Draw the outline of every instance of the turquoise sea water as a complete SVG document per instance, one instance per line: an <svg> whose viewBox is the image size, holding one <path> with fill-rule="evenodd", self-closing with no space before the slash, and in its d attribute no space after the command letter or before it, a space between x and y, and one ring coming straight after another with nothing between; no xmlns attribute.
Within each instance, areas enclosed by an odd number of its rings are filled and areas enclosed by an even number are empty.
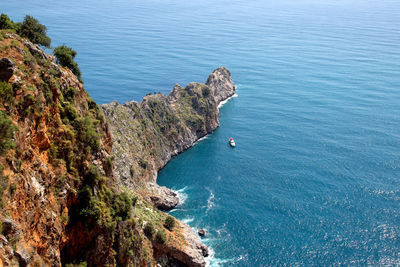
<svg viewBox="0 0 400 267"><path fill-rule="evenodd" d="M288 265L324 266L339 265L400 265L400 2L392 0L347 1L341 0L223 1L160 1L99 0L51 2L42 0L32 1L13 0L1 2L0 9L18 21L28 12L48 26L54 45L65 43L78 51L77 60L82 70L86 88L97 102L139 100L149 91L168 92L176 82L184 85L191 81L205 81L211 71L221 65L228 66L238 87L237 96L220 109L221 128L191 149L175 158L160 172L158 183L180 191L186 202L170 213L195 228L206 228L210 233L203 241L214 250L210 262L212 266L255 266ZM238 146L232 150L226 142L232 135Z"/></svg>

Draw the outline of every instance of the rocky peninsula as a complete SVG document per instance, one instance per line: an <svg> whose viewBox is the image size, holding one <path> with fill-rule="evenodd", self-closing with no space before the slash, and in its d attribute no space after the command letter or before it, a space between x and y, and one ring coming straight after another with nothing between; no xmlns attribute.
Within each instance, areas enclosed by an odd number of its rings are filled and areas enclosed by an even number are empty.
<svg viewBox="0 0 400 267"><path fill-rule="evenodd" d="M209 76L205 84L199 83L190 83L184 87L176 84L168 96L161 94L147 95L140 104L134 101L121 104L115 102L100 106L110 127L113 143L114 173L121 184L136 191L144 187L146 192L142 195L157 207L163 210L171 209L180 202L175 192L156 184L157 172L173 157L191 147L199 139L215 130L219 125L218 115L219 113L218 106L220 102L234 95L235 89L230 73L226 68L220 67Z"/></svg>
<svg viewBox="0 0 400 267"><path fill-rule="evenodd" d="M73 266L158 266L205 266L205 258L208 254L208 249L188 226L163 212L177 205L179 200L176 193L156 183L157 173L172 157L188 149L200 138L218 128L218 104L234 94L235 88L228 70L222 67L215 70L204 83L191 83L184 87L176 85L168 96L161 94L147 95L140 104L133 101L122 104L114 102L99 107L90 97L77 77L69 68L62 67L54 56L48 55L37 45L11 31L0 30L0 129L2 133L0 141L0 262L5 266L59 266L69 264Z"/></svg>

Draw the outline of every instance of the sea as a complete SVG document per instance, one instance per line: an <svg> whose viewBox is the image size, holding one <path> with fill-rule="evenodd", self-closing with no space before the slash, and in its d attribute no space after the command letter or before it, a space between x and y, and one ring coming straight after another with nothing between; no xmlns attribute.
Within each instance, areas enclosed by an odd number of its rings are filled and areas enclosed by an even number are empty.
<svg viewBox="0 0 400 267"><path fill-rule="evenodd" d="M71 0L67 1L31 0L1 0L0 11L6 13L15 21L21 21L26 14L32 15L48 27L53 47L64 44L78 51L76 59L82 71L85 88L98 103L138 101L149 92L168 93L176 83L184 85L192 81L205 82L209 74L219 66L225 66L230 70L237 89L236 96L220 107L220 127L192 148L171 160L159 174L158 183L178 191L183 203L169 213L195 229L204 228L209 232L202 240L210 247L209 266L400 266L400 2L396 0L186 0ZM232 148L227 144L230 137L235 139L236 147Z"/></svg>

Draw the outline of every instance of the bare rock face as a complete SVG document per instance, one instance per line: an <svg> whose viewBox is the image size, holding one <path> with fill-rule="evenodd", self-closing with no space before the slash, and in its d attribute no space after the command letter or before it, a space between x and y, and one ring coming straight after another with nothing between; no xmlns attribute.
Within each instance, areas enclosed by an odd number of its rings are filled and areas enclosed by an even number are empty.
<svg viewBox="0 0 400 267"><path fill-rule="evenodd" d="M160 186L156 184L152 183L149 183L148 187L150 192L150 202L156 207L161 210L166 211L170 210L176 207L180 202L180 200L177 193L170 189L164 186Z"/></svg>
<svg viewBox="0 0 400 267"><path fill-rule="evenodd" d="M166 244L154 243L156 250L155 256L159 259L163 259L168 262L166 266L185 266L202 267L206 266L205 257L209 256L208 248L202 243L200 239L192 230L189 226L181 222L180 222L178 227L180 227L181 232L185 238L187 245L184 247L167 246Z"/></svg>
<svg viewBox="0 0 400 267"><path fill-rule="evenodd" d="M9 59L7 58L1 58L0 61L0 81L4 81L8 82L14 73L15 64Z"/></svg>
<svg viewBox="0 0 400 267"><path fill-rule="evenodd" d="M208 85L213 91L215 99L218 103L234 95L236 88L232 80L231 75L228 69L224 67L221 67L217 69L207 78L206 85Z"/></svg>
<svg viewBox="0 0 400 267"><path fill-rule="evenodd" d="M11 219L6 218L8 219L4 219L2 223L3 234L8 238L17 236L18 237L21 231L19 226L18 223L17 223Z"/></svg>

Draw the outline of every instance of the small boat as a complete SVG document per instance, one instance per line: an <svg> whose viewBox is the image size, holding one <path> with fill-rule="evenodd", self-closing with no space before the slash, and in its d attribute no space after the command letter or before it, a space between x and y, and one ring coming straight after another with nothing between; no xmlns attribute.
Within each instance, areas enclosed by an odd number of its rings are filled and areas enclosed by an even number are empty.
<svg viewBox="0 0 400 267"><path fill-rule="evenodd" d="M235 147L235 144L236 146L234 139L232 137L229 139L229 143L231 147Z"/></svg>

